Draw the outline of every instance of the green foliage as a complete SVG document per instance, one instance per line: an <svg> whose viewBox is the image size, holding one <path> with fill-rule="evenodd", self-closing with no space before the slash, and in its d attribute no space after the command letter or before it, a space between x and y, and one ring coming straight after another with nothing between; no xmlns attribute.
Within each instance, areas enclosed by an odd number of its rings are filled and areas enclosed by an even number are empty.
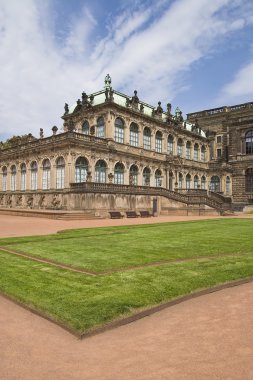
<svg viewBox="0 0 253 380"><path fill-rule="evenodd" d="M27 134L25 135L17 136L13 136L5 141L5 142L0 141L0 150L6 149L18 146L19 145L37 139L31 134Z"/></svg>

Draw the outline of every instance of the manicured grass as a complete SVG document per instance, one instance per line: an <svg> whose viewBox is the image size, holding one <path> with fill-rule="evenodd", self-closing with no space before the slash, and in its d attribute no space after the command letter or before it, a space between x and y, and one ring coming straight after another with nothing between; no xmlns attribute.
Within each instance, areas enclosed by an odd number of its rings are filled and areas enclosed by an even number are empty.
<svg viewBox="0 0 253 380"><path fill-rule="evenodd" d="M103 272L162 261L183 258L193 258L197 256L219 255L226 253L240 253L253 251L252 236L253 221L248 219L221 219L215 220L160 224L137 226L130 226L76 230L69 231L59 235L52 235L45 237L21 238L0 240L0 245L5 245L9 248L18 250L36 256L53 260L57 262L67 264L96 272Z"/></svg>
<svg viewBox="0 0 253 380"><path fill-rule="evenodd" d="M253 220L244 219L222 219L205 221L161 224L73 230L54 235L18 238L0 239L0 246L4 246L8 249L20 250L35 255L99 272L177 258L190 258L190 261L146 267L99 276L89 276L37 262L0 251L0 291L62 323L78 333L82 333L111 321L190 293L199 289L206 288L229 281L253 276L253 254L243 254L253 252L252 235ZM225 253L238 253L235 257L221 256ZM210 254L209 258L196 259L196 256L206 256Z"/></svg>
<svg viewBox="0 0 253 380"><path fill-rule="evenodd" d="M238 257L223 257L210 260L206 259L194 260L190 262L184 262L124 272L102 277L91 277L53 267L0 252L0 290L25 304L42 311L56 321L63 323L75 331L81 333L117 318L132 314L135 312L186 294L201 288L205 288L229 281L253 276L253 255L245 255Z"/></svg>

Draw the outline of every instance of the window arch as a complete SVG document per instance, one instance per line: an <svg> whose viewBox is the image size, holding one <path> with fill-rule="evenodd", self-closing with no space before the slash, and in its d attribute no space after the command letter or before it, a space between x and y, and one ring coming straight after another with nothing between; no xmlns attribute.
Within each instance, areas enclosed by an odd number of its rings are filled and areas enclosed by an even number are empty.
<svg viewBox="0 0 253 380"><path fill-rule="evenodd" d="M169 135L168 138L167 144L167 148L168 154L173 154L174 148L174 139L172 135Z"/></svg>
<svg viewBox="0 0 253 380"><path fill-rule="evenodd" d="M253 130L249 131L248 131L245 136L246 146L246 154L253 154Z"/></svg>
<svg viewBox="0 0 253 380"><path fill-rule="evenodd" d="M161 132L159 131L157 131L155 137L155 151L159 153L163 152L162 151L162 144L163 136Z"/></svg>
<svg viewBox="0 0 253 380"><path fill-rule="evenodd" d="M138 130L139 132L138 125L135 123L131 123L130 128L130 145L132 146L136 146L136 148L139 144L138 137Z"/></svg>
<svg viewBox="0 0 253 380"><path fill-rule="evenodd" d="M99 117L97 120L96 136L102 138L106 137L105 136L105 126L104 119L103 117Z"/></svg>
<svg viewBox="0 0 253 380"><path fill-rule="evenodd" d="M204 145L202 145L201 148L201 161L205 161L206 159L206 150Z"/></svg>
<svg viewBox="0 0 253 380"><path fill-rule="evenodd" d="M230 194L230 185L231 181L229 176L226 176L226 194Z"/></svg>
<svg viewBox="0 0 253 380"><path fill-rule="evenodd" d="M25 163L22 163L20 167L21 173L21 191L25 191L26 189L26 180L27 172L27 168Z"/></svg>
<svg viewBox="0 0 253 380"><path fill-rule="evenodd" d="M180 137L177 142L177 154L178 156L182 156L183 154L183 141Z"/></svg>
<svg viewBox="0 0 253 380"><path fill-rule="evenodd" d="M194 159L196 162L199 158L199 146L196 142L194 145Z"/></svg>
<svg viewBox="0 0 253 380"><path fill-rule="evenodd" d="M202 190L206 189L206 178L207 177L203 176L201 178L201 189L204 189Z"/></svg>
<svg viewBox="0 0 253 380"><path fill-rule="evenodd" d="M16 167L17 166L13 165L11 167L11 191L16 191Z"/></svg>
<svg viewBox="0 0 253 380"><path fill-rule="evenodd" d="M174 183L173 184L174 180L174 176L172 171L169 171L169 190L173 191L173 187Z"/></svg>
<svg viewBox="0 0 253 380"><path fill-rule="evenodd" d="M119 143L124 143L124 123L122 119L120 118L116 118L115 123L115 141Z"/></svg>
<svg viewBox="0 0 253 380"><path fill-rule="evenodd" d="M155 172L155 187L161 187L162 185L162 173L160 169L157 169Z"/></svg>
<svg viewBox="0 0 253 380"><path fill-rule="evenodd" d="M75 165L75 182L77 183L81 183L86 181L88 169L88 162L86 158L84 157L80 157L76 160Z"/></svg>
<svg viewBox="0 0 253 380"><path fill-rule="evenodd" d="M245 191L248 192L253 192L253 168L248 168L245 172Z"/></svg>
<svg viewBox="0 0 253 380"><path fill-rule="evenodd" d="M124 184L124 166L123 164L118 162L119 163L116 163L114 170L114 183L117 184Z"/></svg>
<svg viewBox="0 0 253 380"><path fill-rule="evenodd" d="M145 127L143 133L143 148L145 149L149 149L150 151L151 147L151 132L149 128L147 127Z"/></svg>
<svg viewBox="0 0 253 380"><path fill-rule="evenodd" d="M129 177L129 183L130 185L134 185L137 186L138 184L138 167L136 165L132 165L130 168Z"/></svg>
<svg viewBox="0 0 253 380"><path fill-rule="evenodd" d="M7 168L5 165L2 169L2 191L7 191Z"/></svg>
<svg viewBox="0 0 253 380"><path fill-rule="evenodd" d="M198 175L195 175L194 178L194 189L198 189L199 187L199 179Z"/></svg>
<svg viewBox="0 0 253 380"><path fill-rule="evenodd" d="M44 190L48 190L50 189L51 181L51 164L48 158L43 161L42 170L43 170L42 177L42 189Z"/></svg>
<svg viewBox="0 0 253 380"><path fill-rule="evenodd" d="M211 191L220 192L220 178L217 176L212 176L211 179L210 185L210 189Z"/></svg>
<svg viewBox="0 0 253 380"><path fill-rule="evenodd" d="M181 189L183 188L183 174L181 173L179 173L178 180L178 188Z"/></svg>
<svg viewBox="0 0 253 380"><path fill-rule="evenodd" d="M101 183L105 183L106 181L106 172L107 166L105 161L104 160L100 160L96 162L95 169L95 182Z"/></svg>
<svg viewBox="0 0 253 380"><path fill-rule="evenodd" d="M151 172L149 168L147 167L145 167L143 171L143 185L146 186L150 186L150 182Z"/></svg>
<svg viewBox="0 0 253 380"><path fill-rule="evenodd" d="M82 125L82 133L86 135L89 135L90 131L90 129L88 121L86 119Z"/></svg>
<svg viewBox="0 0 253 380"><path fill-rule="evenodd" d="M190 189L191 187L191 176L192 175L188 174L186 176L186 189Z"/></svg>
<svg viewBox="0 0 253 380"><path fill-rule="evenodd" d="M186 159L191 159L191 143L192 142L188 141L186 143Z"/></svg>
<svg viewBox="0 0 253 380"><path fill-rule="evenodd" d="M58 189L62 189L64 188L65 174L65 161L63 157L58 157L56 161L56 188Z"/></svg>
<svg viewBox="0 0 253 380"><path fill-rule="evenodd" d="M31 190L37 190L37 184L38 172L38 168L36 160L35 162L34 160L31 164Z"/></svg>

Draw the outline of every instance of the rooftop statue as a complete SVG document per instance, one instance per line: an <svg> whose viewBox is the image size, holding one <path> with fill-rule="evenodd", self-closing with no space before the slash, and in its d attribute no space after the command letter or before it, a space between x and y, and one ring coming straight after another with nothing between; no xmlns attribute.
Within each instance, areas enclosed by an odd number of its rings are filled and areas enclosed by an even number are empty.
<svg viewBox="0 0 253 380"><path fill-rule="evenodd" d="M111 87L111 82L112 82L111 78L109 74L107 74L104 81L105 85L104 87L110 89Z"/></svg>

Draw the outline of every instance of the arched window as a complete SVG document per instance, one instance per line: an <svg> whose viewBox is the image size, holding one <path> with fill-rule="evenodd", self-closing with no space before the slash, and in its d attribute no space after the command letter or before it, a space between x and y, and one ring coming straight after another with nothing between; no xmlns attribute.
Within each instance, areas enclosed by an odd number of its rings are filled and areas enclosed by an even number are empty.
<svg viewBox="0 0 253 380"><path fill-rule="evenodd" d="M149 168L145 167L143 171L143 185L146 186L150 186L150 179L151 173Z"/></svg>
<svg viewBox="0 0 253 380"><path fill-rule="evenodd" d="M27 171L26 164L24 163L22 163L20 168L21 172L21 191L25 191L26 189L26 177Z"/></svg>
<svg viewBox="0 0 253 380"><path fill-rule="evenodd" d="M42 189L45 190L49 190L51 186L51 165L49 159L45 159L43 162L43 166L42 181Z"/></svg>
<svg viewBox="0 0 253 380"><path fill-rule="evenodd" d="M132 165L130 168L129 180L129 184L132 185L133 185L137 186L138 184L138 167L136 165Z"/></svg>
<svg viewBox="0 0 253 380"><path fill-rule="evenodd" d="M104 119L105 118L102 117L98 118L97 122L96 135L97 137L104 138L105 136L105 128Z"/></svg>
<svg viewBox="0 0 253 380"><path fill-rule="evenodd" d="M124 165L122 163L118 163L115 165L114 172L114 183L117 184L124 184Z"/></svg>
<svg viewBox="0 0 253 380"><path fill-rule="evenodd" d="M124 143L124 124L122 119L120 118L116 118L115 123L115 141L119 143Z"/></svg>
<svg viewBox="0 0 253 380"><path fill-rule="evenodd" d="M3 167L2 172L2 191L7 191L7 167L5 167L7 166Z"/></svg>
<svg viewBox="0 0 253 380"><path fill-rule="evenodd" d="M159 131L156 132L155 141L155 151L159 153L163 152L162 151L162 133Z"/></svg>
<svg viewBox="0 0 253 380"><path fill-rule="evenodd" d="M56 188L58 189L62 189L64 188L65 174L65 161L63 157L59 157L56 161Z"/></svg>
<svg viewBox="0 0 253 380"><path fill-rule="evenodd" d="M210 185L210 189L211 191L220 192L220 178L217 176L212 176L211 179Z"/></svg>
<svg viewBox="0 0 253 380"><path fill-rule="evenodd" d="M180 137L177 142L177 154L178 156L182 156L183 154L183 141Z"/></svg>
<svg viewBox="0 0 253 380"><path fill-rule="evenodd" d="M131 123L130 128L130 145L132 146L136 146L136 148L139 144L138 139L138 125L135 123Z"/></svg>
<svg viewBox="0 0 253 380"><path fill-rule="evenodd" d="M201 161L205 161L206 157L206 150L204 146L202 144L201 151Z"/></svg>
<svg viewBox="0 0 253 380"><path fill-rule="evenodd" d="M16 166L14 165L12 166L11 167L11 191L16 191Z"/></svg>
<svg viewBox="0 0 253 380"><path fill-rule="evenodd" d="M106 181L106 162L104 160L100 160L96 162L95 169L95 182L101 183L105 183Z"/></svg>
<svg viewBox="0 0 253 380"><path fill-rule="evenodd" d="M174 181L174 176L172 171L169 171L169 190L173 191L173 181L174 183L173 179Z"/></svg>
<svg viewBox="0 0 253 380"><path fill-rule="evenodd" d="M194 145L194 159L196 162L199 158L199 146L196 142Z"/></svg>
<svg viewBox="0 0 253 380"><path fill-rule="evenodd" d="M155 187L161 187L162 185L162 175L161 170L157 169L155 172Z"/></svg>
<svg viewBox="0 0 253 380"><path fill-rule="evenodd" d="M88 166L88 162L85 157L80 157L76 160L75 167L75 182L78 183L85 182L87 177Z"/></svg>
<svg viewBox="0 0 253 380"><path fill-rule="evenodd" d="M245 191L247 192L251 192L252 194L253 190L253 168L248 168L245 172Z"/></svg>
<svg viewBox="0 0 253 380"><path fill-rule="evenodd" d="M89 135L90 131L89 125L88 121L85 121L82 125L82 133L86 135Z"/></svg>
<svg viewBox="0 0 253 380"><path fill-rule="evenodd" d="M174 139L172 135L169 135L168 137L167 148L168 154L173 154L174 146Z"/></svg>
<svg viewBox="0 0 253 380"><path fill-rule="evenodd" d="M204 189L202 190L206 189L206 178L207 177L203 176L201 178L201 189Z"/></svg>
<svg viewBox="0 0 253 380"><path fill-rule="evenodd" d="M186 176L186 189L190 189L191 187L191 176L192 175L188 174Z"/></svg>
<svg viewBox="0 0 253 380"><path fill-rule="evenodd" d="M187 140L186 147L186 159L191 159L191 143L188 141Z"/></svg>
<svg viewBox="0 0 253 380"><path fill-rule="evenodd" d="M230 194L230 177L228 176L226 176L226 194Z"/></svg>
<svg viewBox="0 0 253 380"><path fill-rule="evenodd" d="M150 151L151 147L151 132L149 128L147 127L145 127L143 133L143 148L145 149L149 149Z"/></svg>
<svg viewBox="0 0 253 380"><path fill-rule="evenodd" d="M196 174L194 177L194 189L198 189L199 187L199 178Z"/></svg>
<svg viewBox="0 0 253 380"><path fill-rule="evenodd" d="M31 190L37 190L37 184L38 172L38 168L36 160L35 162L34 160L31 164Z"/></svg>
<svg viewBox="0 0 253 380"><path fill-rule="evenodd" d="M253 130L252 130L248 132L247 132L245 136L246 146L246 154L253 154Z"/></svg>
<svg viewBox="0 0 253 380"><path fill-rule="evenodd" d="M179 173L178 180L178 188L181 189L183 188L183 174L181 173Z"/></svg>

